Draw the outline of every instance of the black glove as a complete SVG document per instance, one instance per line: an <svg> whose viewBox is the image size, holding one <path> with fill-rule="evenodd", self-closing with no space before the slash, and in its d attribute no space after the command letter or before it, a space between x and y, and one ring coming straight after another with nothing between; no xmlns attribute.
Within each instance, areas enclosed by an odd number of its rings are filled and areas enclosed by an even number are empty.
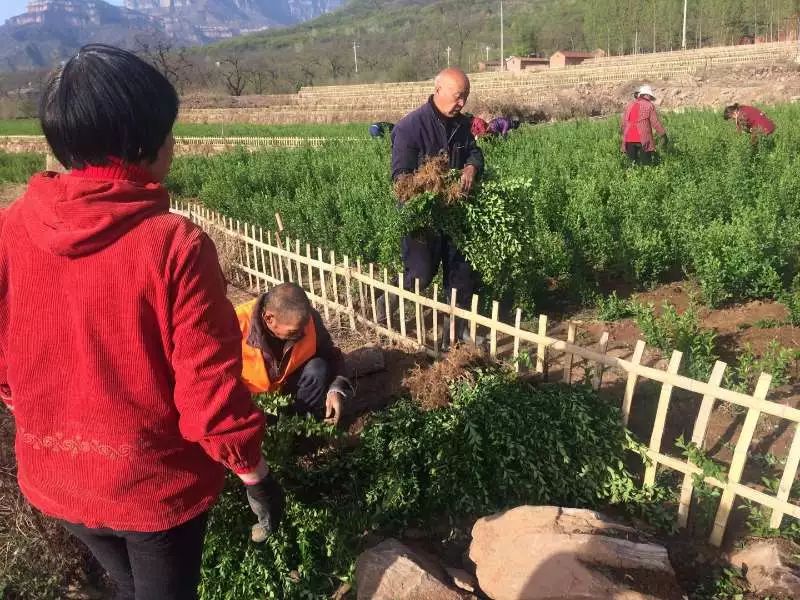
<svg viewBox="0 0 800 600"><path fill-rule="evenodd" d="M285 505L285 495L283 489L270 472L269 474L256 484L246 486L248 502L250 507L259 520L251 529L251 539L257 543L264 542L273 532L277 530L283 517Z"/></svg>

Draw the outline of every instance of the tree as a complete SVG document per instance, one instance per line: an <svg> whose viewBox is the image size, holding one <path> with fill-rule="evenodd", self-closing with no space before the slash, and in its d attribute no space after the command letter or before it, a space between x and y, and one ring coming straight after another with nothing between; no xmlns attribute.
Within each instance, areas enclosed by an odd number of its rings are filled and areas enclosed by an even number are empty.
<svg viewBox="0 0 800 600"><path fill-rule="evenodd" d="M187 55L186 49L182 47L176 49L170 42L163 39L149 40L137 37L135 53L155 67L164 76L182 93L190 82L193 66Z"/></svg>
<svg viewBox="0 0 800 600"><path fill-rule="evenodd" d="M227 58L216 63L222 70L222 74L226 89L231 96L241 96L248 82L248 75L242 67L240 58L238 56L231 58Z"/></svg>

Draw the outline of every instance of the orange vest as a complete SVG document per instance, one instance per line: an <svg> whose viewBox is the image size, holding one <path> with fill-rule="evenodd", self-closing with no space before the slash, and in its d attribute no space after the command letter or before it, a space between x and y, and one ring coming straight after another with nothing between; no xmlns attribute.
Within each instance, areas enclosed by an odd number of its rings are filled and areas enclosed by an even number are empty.
<svg viewBox="0 0 800 600"><path fill-rule="evenodd" d="M284 367L275 381L271 381L261 349L248 345L247 340L250 330L252 314L259 299L235 307L242 335L242 380L252 393L258 393L279 391L281 387L289 376L296 371L316 354L316 332L313 318L309 318L301 339L294 343ZM275 357L278 362L282 357Z"/></svg>

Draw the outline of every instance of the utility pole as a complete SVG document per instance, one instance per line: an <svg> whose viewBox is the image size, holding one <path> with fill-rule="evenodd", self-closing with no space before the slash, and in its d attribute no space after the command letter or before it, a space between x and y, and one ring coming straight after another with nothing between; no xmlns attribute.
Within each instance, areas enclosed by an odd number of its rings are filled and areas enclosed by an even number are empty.
<svg viewBox="0 0 800 600"><path fill-rule="evenodd" d="M500 0L500 71L505 71L504 46L504 29L503 6L503 0Z"/></svg>
<svg viewBox="0 0 800 600"><path fill-rule="evenodd" d="M684 0L683 15L682 41L682 49L685 50L687 49L687 42L686 38L687 34L687 10L688 0Z"/></svg>
<svg viewBox="0 0 800 600"><path fill-rule="evenodd" d="M358 63L357 50L359 46L357 44L355 40L354 39L353 46L354 56L355 70L355 74L358 74Z"/></svg>
<svg viewBox="0 0 800 600"><path fill-rule="evenodd" d="M446 49L447 55L447 67L450 68L451 64L451 48L449 45Z"/></svg>
<svg viewBox="0 0 800 600"><path fill-rule="evenodd" d="M485 48L486 52L486 61L488 64L489 58L489 56L490 46L487 45Z"/></svg>

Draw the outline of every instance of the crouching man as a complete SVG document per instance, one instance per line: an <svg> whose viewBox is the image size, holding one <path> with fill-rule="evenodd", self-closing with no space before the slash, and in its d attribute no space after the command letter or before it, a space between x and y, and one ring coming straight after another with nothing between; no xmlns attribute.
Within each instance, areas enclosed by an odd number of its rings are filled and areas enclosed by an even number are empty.
<svg viewBox="0 0 800 600"><path fill-rule="evenodd" d="M333 423L339 423L345 401L353 396L353 386L345 376L343 354L334 344L318 312L312 308L304 290L295 284L284 282L252 301L238 306L236 310L242 335L243 381L252 393L279 392L293 397L292 410L297 414L310 414L320 420L324 418Z"/></svg>

